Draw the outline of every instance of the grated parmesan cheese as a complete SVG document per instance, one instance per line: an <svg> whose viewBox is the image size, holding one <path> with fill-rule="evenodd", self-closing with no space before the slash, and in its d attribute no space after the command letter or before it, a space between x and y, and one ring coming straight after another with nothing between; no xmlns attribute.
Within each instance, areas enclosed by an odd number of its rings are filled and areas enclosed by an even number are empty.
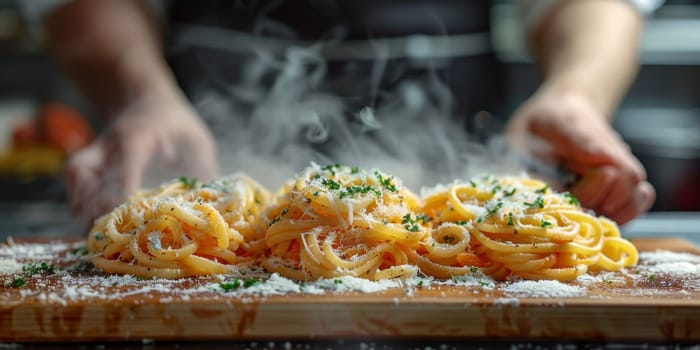
<svg viewBox="0 0 700 350"><path fill-rule="evenodd" d="M581 296L585 294L585 289L578 286L565 284L561 282L548 280L538 281L529 281L519 281L508 284L500 288L504 292L508 295L512 295L522 297L545 298L564 298Z"/></svg>

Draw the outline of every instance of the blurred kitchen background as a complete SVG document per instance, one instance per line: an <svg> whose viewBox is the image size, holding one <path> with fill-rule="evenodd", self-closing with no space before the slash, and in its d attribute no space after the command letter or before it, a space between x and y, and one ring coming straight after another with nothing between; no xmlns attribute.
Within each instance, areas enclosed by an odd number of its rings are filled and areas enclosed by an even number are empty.
<svg viewBox="0 0 700 350"><path fill-rule="evenodd" d="M51 236L82 235L81 229L72 220L65 206L65 190L60 173L68 154L93 138L93 130L100 131L101 122L53 61L46 56L38 40L39 25L28 20L16 0L0 0L0 237L47 235ZM645 165L651 181L657 189L658 197L649 220L637 220L624 229L635 234L698 233L700 195L700 0L668 0L647 21L642 43L642 66L639 76L615 118L615 126ZM503 106L506 114L529 96L539 83L539 73L529 58L523 42L516 9L510 1L494 1L490 9L492 24L491 43L502 67L504 83ZM48 125L59 125L58 133L52 132ZM674 225L660 224L664 219Z"/></svg>

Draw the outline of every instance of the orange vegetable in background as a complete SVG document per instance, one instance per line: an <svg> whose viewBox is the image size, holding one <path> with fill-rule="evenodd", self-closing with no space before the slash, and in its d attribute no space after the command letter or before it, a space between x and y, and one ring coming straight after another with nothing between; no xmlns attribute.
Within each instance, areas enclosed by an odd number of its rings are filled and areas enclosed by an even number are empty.
<svg viewBox="0 0 700 350"><path fill-rule="evenodd" d="M51 102L43 105L40 111L39 118L39 130L44 141L51 145L56 147L69 154L74 152L88 145L94 138L94 133L86 120L74 109L62 103L56 102Z"/></svg>
<svg viewBox="0 0 700 350"><path fill-rule="evenodd" d="M31 121L27 121L16 125L15 126L12 131L12 148L14 149L31 147L40 144L41 142L35 123Z"/></svg>

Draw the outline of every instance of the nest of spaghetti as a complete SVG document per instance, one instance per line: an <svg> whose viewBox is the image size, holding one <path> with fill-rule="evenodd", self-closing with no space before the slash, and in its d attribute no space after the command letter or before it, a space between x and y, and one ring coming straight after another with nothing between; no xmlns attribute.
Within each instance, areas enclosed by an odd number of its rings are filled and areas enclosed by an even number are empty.
<svg viewBox="0 0 700 350"><path fill-rule="evenodd" d="M422 211L432 219L431 224L435 226L449 224L463 226L469 233L470 241L465 250L443 250L437 254L426 247L429 252L419 257L419 263L427 274L444 278L467 273L466 267L471 265L470 272L476 267L491 277L502 280L512 276L528 279L550 279L563 281L572 280L589 271L615 271L637 264L638 253L632 243L621 237L619 229L615 223L603 217L597 217L581 208L577 199L569 193L557 193L542 181L523 177L501 177L485 176L465 182L457 182L448 186L440 186L425 196Z"/></svg>
<svg viewBox="0 0 700 350"><path fill-rule="evenodd" d="M352 276L376 280L416 275L417 270L411 258L422 244L428 233L414 213L420 206L420 200L401 184L400 180L376 170L370 172L354 167L332 165L324 167L313 165L308 168L293 182L288 183L277 195L274 206L267 211L266 218L269 226L264 236L269 251L261 261L267 270L295 280L311 280L344 276Z"/></svg>
<svg viewBox="0 0 700 350"><path fill-rule="evenodd" d="M179 278L188 276L227 273L246 263L252 262L265 251L264 228L260 224L260 217L271 195L260 185L251 179L242 175L232 175L207 184L198 183L195 179L181 178L173 180L153 190L136 193L128 201L97 220L89 233L87 245L94 265L105 272L134 275L144 277Z"/></svg>

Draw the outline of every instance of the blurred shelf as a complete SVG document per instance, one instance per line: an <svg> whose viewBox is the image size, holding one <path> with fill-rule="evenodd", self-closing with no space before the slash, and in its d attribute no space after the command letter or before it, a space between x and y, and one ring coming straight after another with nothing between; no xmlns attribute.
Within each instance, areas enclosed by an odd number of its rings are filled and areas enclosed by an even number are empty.
<svg viewBox="0 0 700 350"><path fill-rule="evenodd" d="M667 5L662 7L650 16L646 21L640 45L641 52L640 57L641 64L656 65L700 65L700 5ZM491 14L493 27L492 38L492 44L497 55L504 63L527 63L532 62L524 38L522 22L515 5L511 4L500 4L493 6Z"/></svg>

